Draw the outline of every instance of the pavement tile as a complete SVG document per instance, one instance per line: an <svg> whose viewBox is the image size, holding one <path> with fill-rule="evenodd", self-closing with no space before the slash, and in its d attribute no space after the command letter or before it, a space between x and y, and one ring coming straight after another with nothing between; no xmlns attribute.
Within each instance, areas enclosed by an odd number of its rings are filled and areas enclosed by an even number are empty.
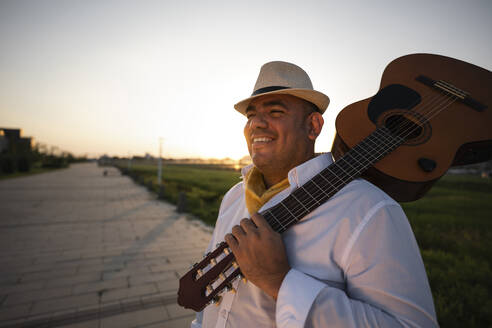
<svg viewBox="0 0 492 328"><path fill-rule="evenodd" d="M134 286L127 288L120 288L106 291L102 294L101 298L101 302L105 303L105 302L125 299L131 297L141 296L158 293L158 290L154 284L148 284L144 285Z"/></svg>
<svg viewBox="0 0 492 328"><path fill-rule="evenodd" d="M169 316L172 318L179 318L179 317L195 315L195 312L192 310L186 309L176 304L169 304L171 305L166 305L165 307L168 312Z"/></svg>
<svg viewBox="0 0 492 328"><path fill-rule="evenodd" d="M61 288L50 288L32 291L17 293L13 293L8 295L6 301L2 304L7 306L25 303L28 303L34 301L48 299L57 298L70 295L71 293L71 287L63 287Z"/></svg>
<svg viewBox="0 0 492 328"><path fill-rule="evenodd" d="M3 321L21 318L27 316L29 313L31 306L31 304L19 304L21 305L9 306L10 307L4 306L0 307L0 322Z"/></svg>
<svg viewBox="0 0 492 328"><path fill-rule="evenodd" d="M142 267L132 268L125 268L114 270L106 270L106 268L102 268L104 269L102 276L103 280L107 280L113 278L122 277L126 277L138 275L146 275L151 274L149 267L145 266L140 266Z"/></svg>
<svg viewBox="0 0 492 328"><path fill-rule="evenodd" d="M141 308L143 303L141 302L140 297L136 296L138 297L133 297L126 299L121 299L119 303L124 310L125 312L138 310L139 309Z"/></svg>
<svg viewBox="0 0 492 328"><path fill-rule="evenodd" d="M88 283L79 284L74 286L73 287L72 291L74 295L82 294L90 292L98 292L111 289L124 287L128 287L128 280L125 278L117 278L104 281L99 281Z"/></svg>
<svg viewBox="0 0 492 328"><path fill-rule="evenodd" d="M57 317L62 316L64 317L70 315L75 315L78 311L78 309L74 308L70 308L72 309L65 309L57 311L52 312L52 317Z"/></svg>
<svg viewBox="0 0 492 328"><path fill-rule="evenodd" d="M128 328L139 327L150 324L155 323L162 322L169 318L164 308L160 307L153 307L155 308L146 309L132 312L124 313L109 317L101 319L100 324L100 328Z"/></svg>
<svg viewBox="0 0 492 328"><path fill-rule="evenodd" d="M22 283L25 283L33 281L51 279L61 277L67 277L75 275L76 271L76 267L71 267L73 268L69 268L53 270L37 272L32 272L23 274L21 280Z"/></svg>
<svg viewBox="0 0 492 328"><path fill-rule="evenodd" d="M168 280L172 279L176 279L175 273L171 271L167 271L165 272L155 273L145 274L133 275L129 277L129 282L131 286L132 286L149 283L150 282L155 282Z"/></svg>
<svg viewBox="0 0 492 328"><path fill-rule="evenodd" d="M16 284L20 279L20 275L18 274L10 274L8 275L4 275L0 276L0 288L4 285Z"/></svg>
<svg viewBox="0 0 492 328"><path fill-rule="evenodd" d="M99 328L100 320L101 319L95 319L97 320L84 321L67 325L60 326L58 327L67 328Z"/></svg>
<svg viewBox="0 0 492 328"><path fill-rule="evenodd" d="M102 260L100 264L90 265L79 265L78 271L79 273L90 272L94 272L111 271L121 270L125 268L125 264L123 262L119 263L108 263L104 264L103 265Z"/></svg>
<svg viewBox="0 0 492 328"><path fill-rule="evenodd" d="M4 285L0 287L1 292L6 294L15 293L25 292L44 288L44 287L46 283L43 281L38 281L34 282L26 283L21 283L9 285Z"/></svg>
<svg viewBox="0 0 492 328"><path fill-rule="evenodd" d="M22 327L26 320L25 318L19 318L21 319L17 319L4 321L0 324L7 326L16 327ZM1 325L0 327L2 327Z"/></svg>
<svg viewBox="0 0 492 328"><path fill-rule="evenodd" d="M160 281L156 282L157 287L160 292L165 292L176 291L177 293L179 286L179 280L177 279L170 279L172 280Z"/></svg>
<svg viewBox="0 0 492 328"><path fill-rule="evenodd" d="M168 305L142 310L145 306L156 305L151 301L159 302L159 297L174 297L178 286L176 272L186 272L191 264L200 259L211 235L211 231L175 212L175 206L157 200L144 188L135 184L127 176L121 176L115 168L107 168L112 174L103 178L102 169L91 163L73 165L69 168L48 173L0 181L0 212L2 216L0 223L0 315L0 321L28 318L43 318L94 309L104 310L114 304L118 306L111 317L101 320L73 323L67 327L96 327L103 326L134 327L138 326L169 327L164 322L168 321L172 327L180 327L183 315L189 317L190 313Z"/></svg>
<svg viewBox="0 0 492 328"><path fill-rule="evenodd" d="M35 314L50 312L54 312L66 309L76 308L80 307L94 304L98 304L99 300L99 296L95 292L90 294L86 294L66 297L39 301L35 302L33 306L32 313Z"/></svg>
<svg viewBox="0 0 492 328"><path fill-rule="evenodd" d="M181 318L169 320L162 322L157 323L144 326L146 328L189 328L191 324L191 323L195 318L194 314L193 316L189 316Z"/></svg>
<svg viewBox="0 0 492 328"><path fill-rule="evenodd" d="M90 273L80 273L76 275L65 277L54 279L47 280L46 283L47 288L62 286L71 286L79 284L90 283L95 283L101 280L101 272L92 272Z"/></svg>

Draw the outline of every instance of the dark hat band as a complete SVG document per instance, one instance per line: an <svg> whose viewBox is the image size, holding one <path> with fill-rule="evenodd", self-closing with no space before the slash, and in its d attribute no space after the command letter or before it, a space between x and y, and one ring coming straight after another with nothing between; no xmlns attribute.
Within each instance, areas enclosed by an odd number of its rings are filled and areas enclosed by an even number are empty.
<svg viewBox="0 0 492 328"><path fill-rule="evenodd" d="M285 89L290 89L290 87L280 86L271 86L267 87L261 88L253 92L251 96L255 96L261 94L269 92L274 91Z"/></svg>

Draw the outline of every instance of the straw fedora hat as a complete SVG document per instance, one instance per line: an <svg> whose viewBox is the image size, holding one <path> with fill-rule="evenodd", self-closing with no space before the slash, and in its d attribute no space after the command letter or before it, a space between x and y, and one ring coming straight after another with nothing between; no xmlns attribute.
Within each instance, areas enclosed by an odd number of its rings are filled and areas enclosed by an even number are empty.
<svg viewBox="0 0 492 328"><path fill-rule="evenodd" d="M249 98L243 100L234 105L235 109L244 115L247 107L252 100L261 96L273 94L286 94L294 96L313 103L318 109L320 113L324 113L329 103L329 98L324 94L313 89L312 83L307 73L300 67L291 63L280 61L273 61L267 63L262 66L252 94Z"/></svg>

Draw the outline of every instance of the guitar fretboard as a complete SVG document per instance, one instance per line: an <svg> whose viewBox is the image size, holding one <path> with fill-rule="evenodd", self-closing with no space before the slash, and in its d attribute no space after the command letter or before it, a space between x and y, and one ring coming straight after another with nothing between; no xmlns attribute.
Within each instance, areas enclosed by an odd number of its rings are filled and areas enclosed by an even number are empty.
<svg viewBox="0 0 492 328"><path fill-rule="evenodd" d="M405 141L403 138L392 134L389 129L383 126L377 129L338 160L320 172L307 182L293 192L278 204L260 213L269 223L275 231L282 233L329 199L350 182L359 176L366 170L379 160L392 151Z"/></svg>

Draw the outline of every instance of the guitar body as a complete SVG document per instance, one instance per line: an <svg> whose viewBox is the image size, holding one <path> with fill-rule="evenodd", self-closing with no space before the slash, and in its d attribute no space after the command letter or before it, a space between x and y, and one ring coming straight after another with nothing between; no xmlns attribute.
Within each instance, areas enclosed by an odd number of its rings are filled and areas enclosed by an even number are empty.
<svg viewBox="0 0 492 328"><path fill-rule="evenodd" d="M338 115L336 121L337 134L332 149L333 154L336 160L381 126L393 126L394 122L405 123L410 132L405 142L392 152L376 163L361 176L378 186L398 201L411 201L421 198L430 188L451 166L476 163L492 158L492 73L480 67L448 57L428 54L414 54L398 58L389 64L384 71L378 93L374 96L347 106Z"/></svg>

